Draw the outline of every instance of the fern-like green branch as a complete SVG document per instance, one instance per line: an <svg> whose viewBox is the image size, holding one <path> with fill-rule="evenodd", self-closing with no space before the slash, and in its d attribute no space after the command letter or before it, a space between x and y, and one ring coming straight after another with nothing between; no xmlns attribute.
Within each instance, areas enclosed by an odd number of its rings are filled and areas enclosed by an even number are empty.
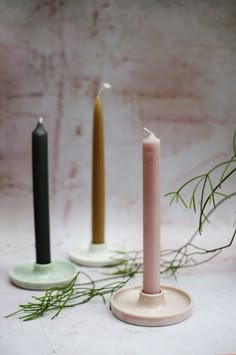
<svg viewBox="0 0 236 355"><path fill-rule="evenodd" d="M186 182L176 191L170 192L164 195L166 196L164 197L171 196L170 205L172 205L174 201L177 203L180 201L186 208L193 209L193 211L199 215L198 230L200 235L202 232L202 227L205 220L209 222L207 218L207 209L208 205L212 203L215 209L217 198L222 197L227 197L228 195L222 192L221 189L224 184L236 171L236 129L233 137L233 154L231 158L218 164L205 173L192 178ZM183 193L186 187L192 186L194 184L190 197L188 201L183 197ZM213 175L217 173L220 174L219 182L215 183L213 181ZM197 198L199 198L199 203L197 207Z"/></svg>
<svg viewBox="0 0 236 355"><path fill-rule="evenodd" d="M199 213L199 219L198 228L188 242L176 249L167 249L161 251L161 258L160 269L163 276L172 276L176 277L176 273L179 269L191 267L205 263L214 258L226 248L231 247L236 235L236 227L234 230L228 244L212 249L207 249L200 247L193 243L194 239L202 230L204 223L208 221L211 214L221 205L227 200L236 197L236 191L229 194L225 194L219 191L225 183L236 171L236 130L233 139L233 156L229 159L217 165L204 174L194 177L183 184L177 191L168 193L164 196L171 196L170 204L180 201L187 208L193 209L195 213ZM43 316L49 312L53 312L52 318L56 317L65 309L86 303L96 297L100 297L105 304L105 295L111 295L116 291L127 284L134 276L143 272L142 250L129 252L121 251L114 252L114 264L107 269L106 277L94 281L87 273L79 272L73 280L65 286L52 288L46 291L42 296L32 297L32 301L19 306L19 310L7 316L8 317L19 314L21 319L25 321L36 319ZM184 188L194 183L195 184L188 202L183 198L182 193ZM88 278L88 282L84 283L77 283L77 276L83 274ZM218 182L213 184L212 173L221 171L220 177ZM210 202L213 205L209 211L206 210ZM197 203L197 196L198 192L200 200L199 205ZM207 193L207 186L209 190Z"/></svg>

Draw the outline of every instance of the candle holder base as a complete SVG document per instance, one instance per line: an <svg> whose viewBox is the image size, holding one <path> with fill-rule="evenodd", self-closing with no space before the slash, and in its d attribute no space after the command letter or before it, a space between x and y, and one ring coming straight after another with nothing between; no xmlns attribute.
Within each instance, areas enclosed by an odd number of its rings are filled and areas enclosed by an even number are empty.
<svg viewBox="0 0 236 355"><path fill-rule="evenodd" d="M55 261L48 264L39 264L31 262L20 265L13 268L10 272L10 279L12 283L21 288L33 290L44 290L48 289L52 287L61 287L67 284L75 277L78 272L76 266L69 262L65 261Z"/></svg>
<svg viewBox="0 0 236 355"><path fill-rule="evenodd" d="M99 244L94 244L92 243L88 246L83 248L81 247L75 248L70 251L69 255L70 259L76 263L77 264L85 266L100 267L111 265L117 260L114 255L114 251L109 250L105 243Z"/></svg>
<svg viewBox="0 0 236 355"><path fill-rule="evenodd" d="M142 292L142 286L130 286L132 287L123 288L114 293L111 299L111 309L113 314L120 320L131 324L143 326L164 326L174 324L183 321L191 314L192 306L191 297L186 293L178 288L167 286L161 286L161 292L158 294L146 294Z"/></svg>

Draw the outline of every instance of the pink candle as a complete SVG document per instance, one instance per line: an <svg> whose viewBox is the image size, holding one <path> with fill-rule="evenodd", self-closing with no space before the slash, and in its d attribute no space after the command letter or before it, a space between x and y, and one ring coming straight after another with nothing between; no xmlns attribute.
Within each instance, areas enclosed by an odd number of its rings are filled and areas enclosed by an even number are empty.
<svg viewBox="0 0 236 355"><path fill-rule="evenodd" d="M143 292L149 294L156 294L160 292L160 179L159 175L160 167L160 141L153 133L146 129L145 130L149 132L149 136L143 140L143 251Z"/></svg>

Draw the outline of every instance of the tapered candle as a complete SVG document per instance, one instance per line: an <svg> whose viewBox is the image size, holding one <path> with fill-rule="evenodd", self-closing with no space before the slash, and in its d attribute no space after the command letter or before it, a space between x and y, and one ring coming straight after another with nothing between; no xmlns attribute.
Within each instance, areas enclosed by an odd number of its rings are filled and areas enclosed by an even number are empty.
<svg viewBox="0 0 236 355"><path fill-rule="evenodd" d="M112 86L108 83L104 83L99 90L97 95L95 99L94 107L93 126L93 146L92 169L92 244L101 244L105 242L104 232L105 226L105 167L104 144L104 133L103 112L102 103L100 97L101 92L105 88L109 88Z"/></svg>
<svg viewBox="0 0 236 355"><path fill-rule="evenodd" d="M47 132L44 127L42 118L39 118L38 124L35 129L32 133L32 155L33 189L34 214L36 250L36 264L48 264L51 262L50 253L50 236L49 213L48 179L48 155Z"/></svg>
<svg viewBox="0 0 236 355"><path fill-rule="evenodd" d="M156 294L160 292L160 179L159 175L160 169L160 141L153 133L146 129L145 130L149 132L149 136L143 140L143 248L144 252L143 259L143 292L149 294Z"/></svg>

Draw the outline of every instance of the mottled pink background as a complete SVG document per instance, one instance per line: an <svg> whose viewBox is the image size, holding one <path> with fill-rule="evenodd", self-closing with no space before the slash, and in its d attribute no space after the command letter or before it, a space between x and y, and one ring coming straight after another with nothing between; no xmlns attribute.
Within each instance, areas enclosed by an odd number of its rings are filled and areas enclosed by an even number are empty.
<svg viewBox="0 0 236 355"><path fill-rule="evenodd" d="M50 181L51 201L51 222L53 254L66 251L68 245L90 239L91 199L91 142L93 99L100 84L105 80L113 84L113 89L103 94L106 144L107 228L107 239L120 242L125 245L140 246L142 239L142 171L141 144L145 125L160 137L162 145L162 163L161 178L162 194L174 190L184 181L231 155L233 131L236 125L235 111L236 65L236 1L169 1L143 0L49 1L5 1L0 1L0 177L1 249L11 254L17 254L19 259L34 257L34 249L31 167L31 133L40 114L44 117L49 136ZM162 199L162 243L174 245L189 236L194 230L192 214L180 208L168 208L168 200ZM232 229L233 213L221 211L215 223L214 233L228 235ZM235 187L235 178L231 183L231 188Z"/></svg>
<svg viewBox="0 0 236 355"><path fill-rule="evenodd" d="M9 281L9 270L15 265L35 259L31 167L31 134L39 116L43 115L49 136L51 231L52 253L54 259L68 256L68 247L91 240L91 163L92 117L94 95L103 81L109 81L114 87L103 94L106 146L106 179L107 199L106 234L108 242L134 249L142 247L142 139L145 135L144 126L154 131L161 140L161 190L162 248L180 246L194 233L198 218L181 206L169 207L169 200L162 195L178 188L185 180L203 172L232 155L232 138L236 123L236 0L10 0L0 0L0 296L2 303L0 318L0 339L1 355L36 354L76 355L80 354L127 355L155 354L170 355L176 354L187 355L232 354L236 352L235 341L236 258L235 245L227 249L209 263L183 270L177 274L177 282L174 278L162 279L160 283L179 287L193 296L194 312L188 320L172 327L154 328L136 327L121 322L114 318L109 310L109 301L105 306L99 298L77 308L68 309L55 320L50 319L52 314L31 322L22 322L16 317L5 319L5 315L15 311L19 304L29 303L34 292L13 287ZM203 235L196 238L197 245L212 248L225 245L232 235L236 214L235 199L230 199L211 218L211 224L205 227ZM235 173L222 192L235 191ZM100 271L86 268L86 272L95 279L101 278ZM140 275L132 281L136 284L143 283Z"/></svg>

